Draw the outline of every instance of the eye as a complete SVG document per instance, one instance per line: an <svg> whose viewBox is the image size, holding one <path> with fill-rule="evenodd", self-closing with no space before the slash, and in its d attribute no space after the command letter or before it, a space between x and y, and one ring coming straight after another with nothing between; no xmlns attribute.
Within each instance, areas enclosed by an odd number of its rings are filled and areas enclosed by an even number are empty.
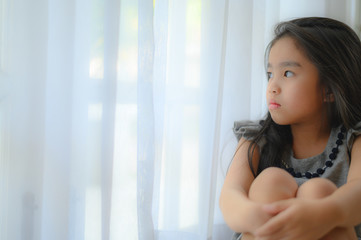
<svg viewBox="0 0 361 240"><path fill-rule="evenodd" d="M293 77L294 75L294 73L290 71L285 71L284 76L288 78L289 77Z"/></svg>
<svg viewBox="0 0 361 240"><path fill-rule="evenodd" d="M267 78L268 80L272 78L273 77L273 73L271 72L267 72Z"/></svg>

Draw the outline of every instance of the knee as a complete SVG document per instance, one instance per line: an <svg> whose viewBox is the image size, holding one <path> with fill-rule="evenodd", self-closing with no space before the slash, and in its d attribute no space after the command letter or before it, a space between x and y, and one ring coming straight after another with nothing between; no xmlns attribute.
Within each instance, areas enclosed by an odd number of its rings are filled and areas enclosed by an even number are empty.
<svg viewBox="0 0 361 240"><path fill-rule="evenodd" d="M258 202L267 203L290 198L295 197L297 190L298 186L291 175L283 169L271 167L262 171L255 179L251 185L249 192L249 197L250 199Z"/></svg>
<svg viewBox="0 0 361 240"><path fill-rule="evenodd" d="M325 197L331 195L337 188L335 184L328 180L323 178L313 178L301 185L297 193L297 197L303 198L307 198L316 199Z"/></svg>

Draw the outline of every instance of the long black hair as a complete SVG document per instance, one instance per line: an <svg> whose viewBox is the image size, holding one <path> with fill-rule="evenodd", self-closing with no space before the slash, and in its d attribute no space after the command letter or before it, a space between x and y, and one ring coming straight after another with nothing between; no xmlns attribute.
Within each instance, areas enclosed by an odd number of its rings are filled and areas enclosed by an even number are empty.
<svg viewBox="0 0 361 240"><path fill-rule="evenodd" d="M343 124L347 129L351 128L361 120L361 42L357 35L350 27L343 23L334 19L314 17L302 18L279 23L274 30L275 36L268 46L265 55L265 60L267 63L270 50L275 43L280 39L287 36L295 40L297 45L302 49L311 62L315 65L318 70L320 84L329 92L333 94L334 98L333 102L328 103L327 113L330 126L335 127ZM248 152L249 165L255 177L264 169L271 166L280 167L282 158L290 149L292 145L292 134L289 125L278 125L273 121L269 112L261 124L261 129L252 140ZM252 162L253 153L262 139L267 143L262 146L258 168L254 169Z"/></svg>

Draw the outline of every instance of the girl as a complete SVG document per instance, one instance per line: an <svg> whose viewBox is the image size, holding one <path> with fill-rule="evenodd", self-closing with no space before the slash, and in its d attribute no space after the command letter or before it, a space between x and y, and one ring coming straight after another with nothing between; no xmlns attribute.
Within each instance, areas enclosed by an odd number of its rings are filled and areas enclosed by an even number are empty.
<svg viewBox="0 0 361 240"><path fill-rule="evenodd" d="M338 21L326 18L302 18L279 24L275 30L275 37L267 49L266 54L268 83L266 96L269 110L266 119L259 123L237 122L234 129L240 141L232 163L227 174L221 194L220 205L225 220L232 230L238 233L233 239L293 239L311 240L316 239L361 239L361 198L361 113L361 43L354 31L346 25Z"/></svg>

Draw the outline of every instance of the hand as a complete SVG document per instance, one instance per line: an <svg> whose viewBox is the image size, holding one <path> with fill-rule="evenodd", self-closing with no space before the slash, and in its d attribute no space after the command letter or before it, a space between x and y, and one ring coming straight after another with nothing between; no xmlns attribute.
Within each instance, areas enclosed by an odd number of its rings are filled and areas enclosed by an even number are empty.
<svg viewBox="0 0 361 240"><path fill-rule="evenodd" d="M326 205L320 200L310 200L293 198L295 199L284 200L269 204L263 206L263 210L270 215L274 216L254 233L255 239L270 240L305 240L303 239L312 240L316 240L321 238L334 228L336 224L335 217L332 213L332 209L328 209Z"/></svg>
<svg viewBox="0 0 361 240"><path fill-rule="evenodd" d="M247 207L247 212L249 213L242 217L244 217L244 219L247 219L247 226L246 232L253 234L268 221L272 218L273 214L268 212L264 210L264 204L262 204L253 202L248 206Z"/></svg>

